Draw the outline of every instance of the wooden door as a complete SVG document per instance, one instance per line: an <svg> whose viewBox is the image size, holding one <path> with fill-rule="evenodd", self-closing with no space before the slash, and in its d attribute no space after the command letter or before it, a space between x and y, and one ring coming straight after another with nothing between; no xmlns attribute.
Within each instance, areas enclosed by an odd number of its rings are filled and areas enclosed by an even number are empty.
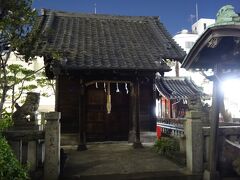
<svg viewBox="0 0 240 180"><path fill-rule="evenodd" d="M104 90L103 84L99 84L97 89L95 85L88 86L87 91L87 105L86 109L87 119L86 121L87 125L87 141L101 141L124 140L128 140L129 124L129 94L126 93L124 86L124 84L120 84L119 87L120 92L116 92L116 85L111 83L111 113L109 114L107 113L106 106L107 93Z"/></svg>

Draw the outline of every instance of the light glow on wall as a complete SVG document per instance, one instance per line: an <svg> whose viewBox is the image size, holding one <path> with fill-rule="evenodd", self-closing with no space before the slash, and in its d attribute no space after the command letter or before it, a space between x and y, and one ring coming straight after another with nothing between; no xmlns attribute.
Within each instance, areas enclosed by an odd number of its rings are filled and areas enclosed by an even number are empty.
<svg viewBox="0 0 240 180"><path fill-rule="evenodd" d="M229 113L230 112L233 118L240 118L240 79L226 79L228 80L224 80L221 84L221 90L222 90L224 94L224 97L225 109L227 109Z"/></svg>

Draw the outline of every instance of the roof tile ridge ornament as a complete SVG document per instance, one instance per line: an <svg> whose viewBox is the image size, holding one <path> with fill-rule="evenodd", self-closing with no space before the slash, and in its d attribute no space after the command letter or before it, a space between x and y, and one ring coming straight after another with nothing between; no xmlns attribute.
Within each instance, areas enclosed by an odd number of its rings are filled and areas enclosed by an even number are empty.
<svg viewBox="0 0 240 180"><path fill-rule="evenodd" d="M216 23L212 25L211 26L211 27L225 25L240 25L240 16L234 11L234 7L231 5L226 5L219 9L219 10L216 16Z"/></svg>

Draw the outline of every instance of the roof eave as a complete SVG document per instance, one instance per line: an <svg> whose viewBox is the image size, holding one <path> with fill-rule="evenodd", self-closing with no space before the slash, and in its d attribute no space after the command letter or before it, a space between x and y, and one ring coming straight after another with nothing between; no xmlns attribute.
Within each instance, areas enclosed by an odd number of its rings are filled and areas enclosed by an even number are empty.
<svg viewBox="0 0 240 180"><path fill-rule="evenodd" d="M184 59L182 64L181 67L186 69L188 70L192 68L192 65L195 60L196 62L196 57L198 56L201 51L209 41L211 38L216 37L233 36L240 37L240 25L230 24L226 25L224 25L214 26L209 28L202 34ZM202 67L198 67L199 69Z"/></svg>
<svg viewBox="0 0 240 180"><path fill-rule="evenodd" d="M66 67L62 66L62 70L64 71L68 70L83 71L87 70L87 71L91 70L92 71L102 71L100 70L109 71L138 71L153 72L166 72L170 71L162 68L151 69L149 68L150 69L145 68L141 69L142 68L101 68L85 67Z"/></svg>

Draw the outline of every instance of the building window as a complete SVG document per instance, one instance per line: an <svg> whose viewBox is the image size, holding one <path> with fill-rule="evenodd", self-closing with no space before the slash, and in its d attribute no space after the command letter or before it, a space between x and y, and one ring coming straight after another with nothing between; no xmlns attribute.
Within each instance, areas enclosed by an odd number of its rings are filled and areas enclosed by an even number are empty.
<svg viewBox="0 0 240 180"><path fill-rule="evenodd" d="M190 41L186 41L188 42L185 42L185 48L188 48L189 49L193 47L194 43L195 42Z"/></svg>
<svg viewBox="0 0 240 180"><path fill-rule="evenodd" d="M203 25L204 25L204 30L206 30L207 26L205 22Z"/></svg>

